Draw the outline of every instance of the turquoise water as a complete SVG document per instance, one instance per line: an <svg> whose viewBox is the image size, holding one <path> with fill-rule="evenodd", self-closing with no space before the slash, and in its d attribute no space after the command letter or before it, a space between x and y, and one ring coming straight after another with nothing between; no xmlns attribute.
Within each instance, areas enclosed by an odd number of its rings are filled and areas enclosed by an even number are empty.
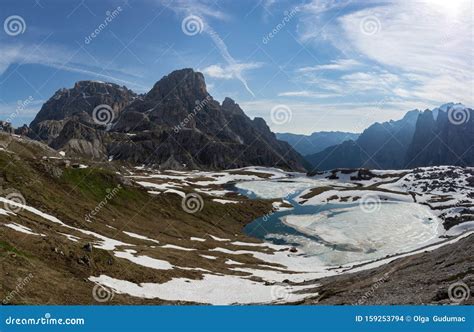
<svg viewBox="0 0 474 332"><path fill-rule="evenodd" d="M357 206L357 203L347 204L302 205L295 201L295 198L303 191L299 191L285 197L285 200L289 202L294 208L282 211L270 211L265 215L254 220L244 227L244 232L248 235L262 240L266 240L279 245L287 245L298 246L299 244L289 242L283 239L270 237L271 234L284 235L293 235L305 237L309 240L318 242L334 249L343 250L345 249L325 241L319 237L306 234L300 232L295 229L284 224L279 218L289 215L313 215L325 211L347 207ZM251 199L258 199L254 193L234 187L233 190ZM336 210L329 213L328 217L344 212Z"/></svg>
<svg viewBox="0 0 474 332"><path fill-rule="evenodd" d="M338 266L346 264L382 258L394 254L406 252L437 241L439 225L436 218L427 207L413 203L394 201L380 201L378 208L369 213L360 208L358 202L332 204L328 203L322 203L318 205L300 205L295 199L306 189L299 189L282 198L291 204L292 208L279 211L270 211L266 214L254 220L244 227L244 232L250 236L279 245L297 247L297 256L317 256L318 260L329 266ZM266 183L262 183L262 189L255 185L238 187L245 188L252 187L257 193L264 192L267 198L282 193L282 188L273 185L274 192L269 191L269 187ZM234 191L253 199L257 198L254 192L234 187ZM280 219L287 219L285 224Z"/></svg>

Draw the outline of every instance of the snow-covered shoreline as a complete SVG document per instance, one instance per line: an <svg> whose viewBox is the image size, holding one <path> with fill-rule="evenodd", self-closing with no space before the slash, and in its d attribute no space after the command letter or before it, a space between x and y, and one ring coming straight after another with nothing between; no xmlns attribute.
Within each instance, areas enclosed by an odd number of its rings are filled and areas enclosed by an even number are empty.
<svg viewBox="0 0 474 332"><path fill-rule="evenodd" d="M278 245L264 238L262 243L237 240L230 234L225 237L209 234L192 237L181 243L169 243L139 231L124 231L113 228L106 232L92 231L68 225L54 216L27 205L0 198L1 202L24 209L22 213L28 213L46 221L50 230L63 235L65 240L74 243L84 241L76 235L94 239L93 246L111 252L114 257L146 269L170 273L168 280L163 282L134 282L104 273L98 276L89 276L90 281L107 287L118 293L142 298L217 304L288 303L300 301L315 294L318 279L378 267L398 258L436 249L472 234L473 221L468 221L452 228L450 232L445 232L442 223L443 206L429 201L439 194L448 202L471 204L470 191L463 187L466 176L456 169L448 171L462 178L456 181L462 189L451 193L439 188L428 192L418 189L424 186L423 177L432 177L434 172L447 170L427 169L419 171L418 179L402 173L376 171L373 178L356 180L357 172L341 172L338 178L327 178L334 173L321 174L313 177L266 168L246 168L220 172L161 172L139 169L129 173L128 177L147 190L153 189L151 195L171 195L184 198L188 192L197 192L205 197L206 201L224 208L238 209L240 205L248 203L248 198L230 191L225 185L233 183L242 191L250 191L258 197L269 199L273 208L269 213L282 212L289 213L283 221L286 225L313 236L318 236L344 250L335 250L316 242L303 242L294 235L287 235L288 244ZM308 207L329 202L334 205L352 203L352 208L342 207L314 216L291 215L294 208L287 207L289 203ZM49 236L36 230L32 224L22 225L20 221L2 225L25 236ZM203 262L196 261L196 267L183 266L172 259L174 255L194 255ZM376 212L364 212L363 199L375 197ZM180 271L192 272L193 277L173 276ZM384 224L375 224L382 216L393 214ZM118 239L110 234L123 234L126 240ZM291 250L288 243L301 244ZM213 266L214 262L223 260L225 264ZM445 242L440 236L451 236ZM17 217L6 210L5 215ZM267 234L276 238L282 234ZM372 208L372 203L364 208ZM352 219L345 218L350 214Z"/></svg>

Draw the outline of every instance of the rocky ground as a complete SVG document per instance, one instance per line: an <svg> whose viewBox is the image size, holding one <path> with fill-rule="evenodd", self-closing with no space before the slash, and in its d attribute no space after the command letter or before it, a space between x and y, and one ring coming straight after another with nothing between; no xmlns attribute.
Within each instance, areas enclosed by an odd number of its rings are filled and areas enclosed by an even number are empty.
<svg viewBox="0 0 474 332"><path fill-rule="evenodd" d="M0 295L4 304L126 304L201 303L224 304L275 303L328 303L363 304L386 303L452 303L448 295L449 286L459 281L473 287L472 235L432 251L399 258L389 257L390 263L368 270L363 267L341 267L331 270L306 270L308 266L298 264L301 252L298 248L261 242L244 234L242 228L256 218L287 206L283 199L251 199L228 190L232 182L277 179L290 182L293 174L276 169L252 167L221 172L204 172L157 171L118 162L93 162L68 157L40 143L16 136L0 134L1 203L0 210L0 254L2 277ZM472 169L448 168L439 170L421 169L417 171L371 172L364 170L342 170L315 175L307 180L308 189L299 196L300 204L309 204L313 201L357 201L360 197L353 192L377 191L386 195L427 204L448 224L452 218L465 218L464 222L453 224L452 229L469 223L472 205ZM338 195L328 194L331 190L339 190ZM440 174L436 182L432 181L434 174ZM472 304L472 297L465 302Z"/></svg>
<svg viewBox="0 0 474 332"><path fill-rule="evenodd" d="M456 243L447 245L433 251L429 251L398 259L386 265L369 270L320 279L321 286L317 288L320 294L316 297L306 299L303 304L339 304L358 305L415 304L474 304L474 260L472 254L474 250L474 235L470 235ZM458 292L458 298L449 298L449 290L452 285Z"/></svg>

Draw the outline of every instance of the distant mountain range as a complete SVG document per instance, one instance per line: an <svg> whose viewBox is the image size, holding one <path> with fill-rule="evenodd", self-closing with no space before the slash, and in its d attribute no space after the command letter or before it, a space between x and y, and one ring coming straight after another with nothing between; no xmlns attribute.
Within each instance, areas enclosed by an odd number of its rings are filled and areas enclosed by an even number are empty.
<svg viewBox="0 0 474 332"><path fill-rule="evenodd" d="M317 153L306 156L307 161L311 164L312 170L324 170L349 167L362 167L376 169L400 169L424 166L445 165L474 166L474 111L461 104L449 103L435 109L422 112L418 110L409 111L401 120L374 124L369 127L355 140L350 140L327 148Z"/></svg>
<svg viewBox="0 0 474 332"><path fill-rule="evenodd" d="M360 134L347 132L333 131L323 131L319 132L315 132L310 135L295 134L289 133L276 133L277 139L287 142L298 152L303 156L319 152L330 146L336 145L348 140L356 140Z"/></svg>
<svg viewBox="0 0 474 332"><path fill-rule="evenodd" d="M187 168L218 169L235 168L254 165L279 167L283 169L305 171L304 160L287 142L278 141L262 118L250 119L233 99L227 98L221 104L213 99L207 91L203 74L189 69L176 70L158 81L150 91L143 95L138 95L126 88L113 84L94 81L84 81L76 83L72 89L61 89L45 103L31 124L28 135L70 155L103 160L121 160L141 164L151 164L164 168L176 169Z"/></svg>
<svg viewBox="0 0 474 332"><path fill-rule="evenodd" d="M79 81L71 89L59 89L43 106L29 126L18 128L15 132L43 142L57 150L63 151L70 157L81 157L101 161L118 160L135 164L153 165L165 169L225 169L249 166L268 166L297 171L311 171L345 168L400 169L427 166L443 165L474 166L474 111L460 104L449 103L435 109L422 111L416 110L410 111L400 120L373 124L360 134L341 132L317 132L308 136L288 133L274 135L262 118L250 119L235 101L227 97L221 104L208 93L203 75L190 69L181 69L173 72L159 80L147 94L139 95L123 86L96 81ZM13 128L6 122L0 125L2 131L12 132Z"/></svg>

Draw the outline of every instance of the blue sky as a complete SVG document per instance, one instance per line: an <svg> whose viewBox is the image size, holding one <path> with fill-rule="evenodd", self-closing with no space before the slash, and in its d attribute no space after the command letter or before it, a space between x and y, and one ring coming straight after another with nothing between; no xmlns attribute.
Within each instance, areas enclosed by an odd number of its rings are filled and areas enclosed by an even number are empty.
<svg viewBox="0 0 474 332"><path fill-rule="evenodd" d="M471 0L383 1L314 0L298 1L255 0L229 1L141 0L134 1L52 0L3 0L0 5L3 27L0 31L0 118L11 120L16 125L30 122L43 103L62 87L72 87L77 80L98 80L120 83L139 93L147 92L157 80L173 70L190 67L203 72L211 95L221 102L227 95L237 101L248 115L263 117L275 132L309 133L324 130L360 131L374 122L400 118L407 110L432 108L451 101L473 106L473 4Z"/></svg>

